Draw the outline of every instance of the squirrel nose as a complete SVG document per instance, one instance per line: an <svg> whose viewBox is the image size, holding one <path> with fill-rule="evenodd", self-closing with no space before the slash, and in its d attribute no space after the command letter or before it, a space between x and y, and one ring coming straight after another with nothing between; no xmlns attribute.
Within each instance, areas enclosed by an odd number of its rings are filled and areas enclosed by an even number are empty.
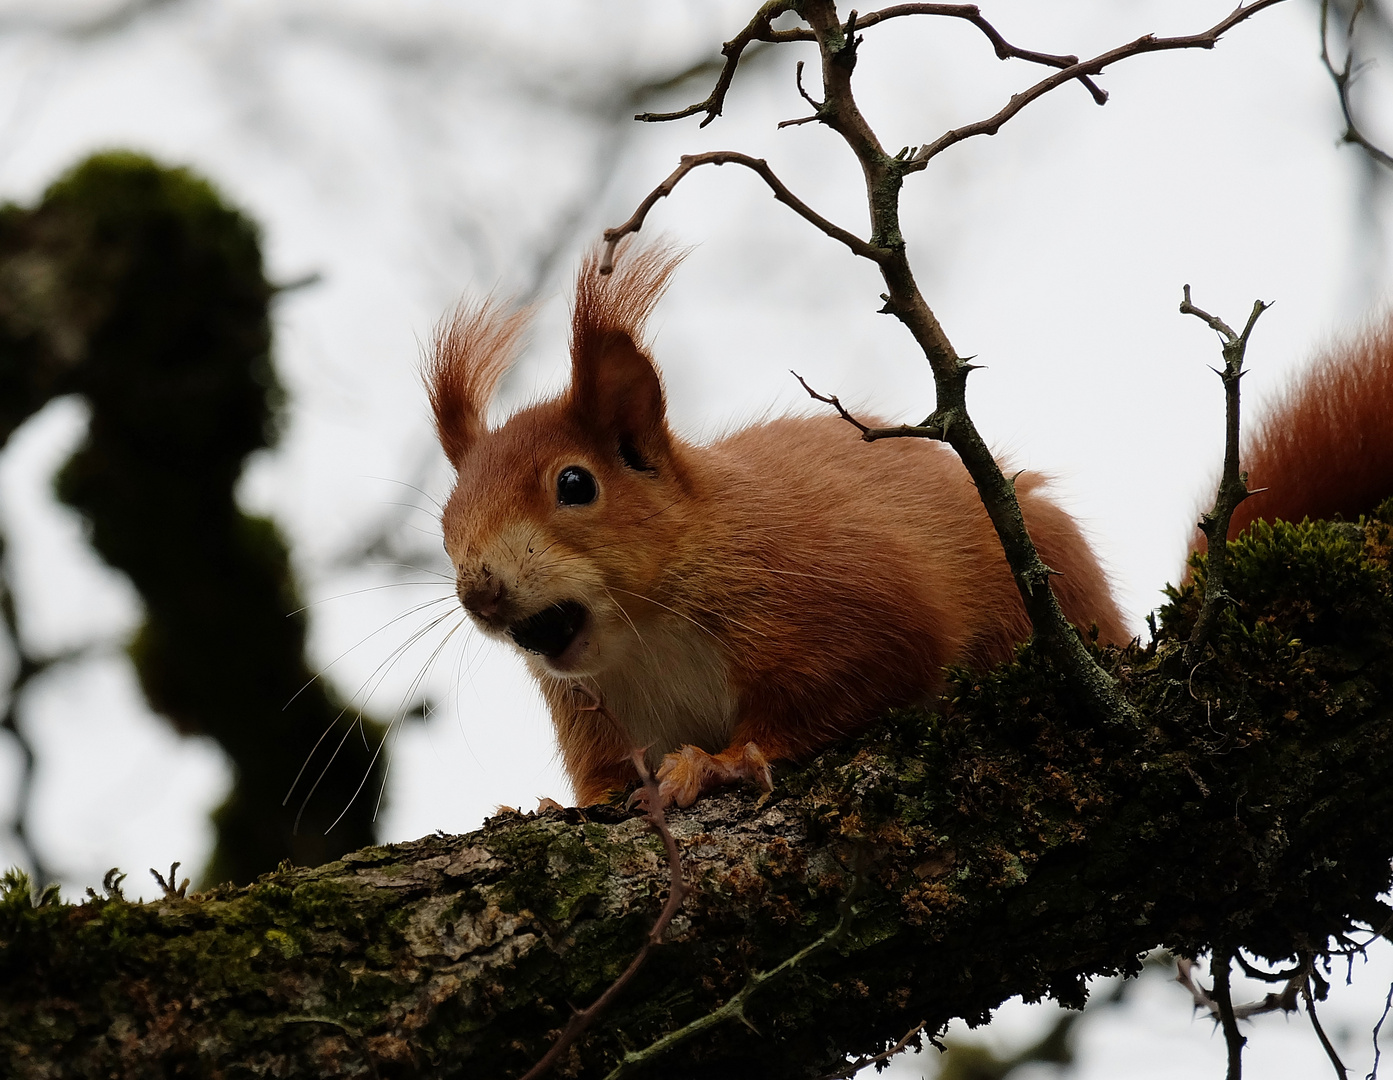
<svg viewBox="0 0 1393 1080"><path fill-rule="evenodd" d="M481 577L466 585L462 581L457 590L464 607L475 616L486 621L494 621L506 598L506 589L503 583L491 575L486 567Z"/></svg>

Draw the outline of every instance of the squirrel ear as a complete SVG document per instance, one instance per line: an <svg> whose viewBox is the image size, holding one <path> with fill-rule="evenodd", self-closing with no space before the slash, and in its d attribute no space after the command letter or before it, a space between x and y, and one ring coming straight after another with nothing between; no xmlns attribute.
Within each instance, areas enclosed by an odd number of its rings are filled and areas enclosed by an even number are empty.
<svg viewBox="0 0 1393 1080"><path fill-rule="evenodd" d="M664 396L661 382L651 360L625 331L613 330L596 337L574 356L571 398L573 409L583 424L621 446L632 445L642 453L659 454L667 440Z"/></svg>
<svg viewBox="0 0 1393 1080"><path fill-rule="evenodd" d="M457 470L466 454L487 431L486 416L488 405L499 382L515 359L529 313L526 309L514 311L490 298L473 304L463 303L435 329L432 352L424 366L424 375L441 446Z"/></svg>
<svg viewBox="0 0 1393 1080"><path fill-rule="evenodd" d="M639 248L624 241L617 250L614 273L600 273L602 246L592 250L584 261L578 276L571 335L572 371L571 403L579 421L616 446L628 465L643 470L651 458L662 456L669 443L662 386L657 372L642 344L643 326L685 253L662 244Z"/></svg>

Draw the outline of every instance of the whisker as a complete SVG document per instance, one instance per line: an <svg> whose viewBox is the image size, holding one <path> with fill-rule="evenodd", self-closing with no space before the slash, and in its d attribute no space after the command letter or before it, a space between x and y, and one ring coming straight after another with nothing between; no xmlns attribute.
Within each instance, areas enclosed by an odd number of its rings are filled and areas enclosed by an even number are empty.
<svg viewBox="0 0 1393 1080"><path fill-rule="evenodd" d="M415 697L437 659L455 633L464 624L463 619L448 631L426 662L419 674L415 677L402 698L402 702L398 710L398 731L404 724L406 702ZM389 749L384 767L384 774L371 819L376 822L382 803L389 777L392 756L396 740ZM422 719L426 716L425 706L423 702L422 709Z"/></svg>
<svg viewBox="0 0 1393 1080"><path fill-rule="evenodd" d="M317 681L323 678L327 672L345 657L401 620L425 610L441 602L455 600L453 596L436 598L418 605L396 616L342 652L305 682L282 707L283 712L302 694Z"/></svg>
<svg viewBox="0 0 1393 1080"><path fill-rule="evenodd" d="M395 662L408 648L450 616L453 612L445 612L417 630L391 652L358 687L350 698L350 702L360 696L366 701ZM298 830L299 823L315 791L324 778L355 727L362 729L365 748L369 748L366 739L366 730L362 723L363 711L359 709L353 722L342 738L302 802L294 822L293 831ZM349 710L350 705L345 705L318 740L306 759L286 796L287 802L324 739Z"/></svg>
<svg viewBox="0 0 1393 1080"><path fill-rule="evenodd" d="M288 615L300 614L320 605L345 598L382 590L409 586L422 587L426 586L439 587L439 582L433 581L401 581L383 584L345 592L306 603L288 613ZM439 598L436 602L453 599L452 595Z"/></svg>
<svg viewBox="0 0 1393 1080"><path fill-rule="evenodd" d="M417 492L430 502L443 514L444 506L434 497L416 485L393 478L366 475L361 478L396 484Z"/></svg>

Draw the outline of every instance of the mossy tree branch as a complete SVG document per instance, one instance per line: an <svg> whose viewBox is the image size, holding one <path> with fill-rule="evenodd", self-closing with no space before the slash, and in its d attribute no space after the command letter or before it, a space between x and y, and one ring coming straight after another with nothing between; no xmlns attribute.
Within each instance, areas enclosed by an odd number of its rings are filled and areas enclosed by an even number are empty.
<svg viewBox="0 0 1393 1080"><path fill-rule="evenodd" d="M1037 646L994 673L961 673L936 714L906 713L780 777L764 806L743 792L714 797L669 817L693 890L648 963L559 1063L559 1075L605 1077L631 1054L697 1022L705 1028L633 1075L781 1078L825 1074L893 1045L920 1021L931 1035L953 1016L978 1021L1011 995L1081 1004L1089 976L1135 971L1156 945L1189 957L1212 951L1278 966L1360 947L1355 927L1387 928L1393 833L1393 502L1366 525L1257 526L1231 546L1228 592L1205 665L1188 684L1169 675L1199 612L1205 563L1163 610L1157 644L1099 656L1137 709L1130 724L1091 722L1075 689ZM577 1003L595 999L635 953L667 896L671 871L660 840L625 810L604 808L496 818L472 835L363 850L319 869L283 869L251 886L133 904L113 893L76 906L34 902L16 881L0 904L0 1054L17 1077L212 1075L518 1077L540 1058ZM739 1003L753 1030L722 1014L757 974L799 957ZM806 953L847 915L841 935Z"/></svg>

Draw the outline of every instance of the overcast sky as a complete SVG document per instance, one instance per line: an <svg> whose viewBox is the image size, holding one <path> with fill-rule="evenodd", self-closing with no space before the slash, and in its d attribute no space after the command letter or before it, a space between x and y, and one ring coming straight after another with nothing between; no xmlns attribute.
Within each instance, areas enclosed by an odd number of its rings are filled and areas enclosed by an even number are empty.
<svg viewBox="0 0 1393 1080"><path fill-rule="evenodd" d="M723 148L761 155L805 202L864 234L859 170L833 135L812 125L776 130L777 121L805 114L792 70L812 49L784 45L743 70L715 124L632 125L623 90L715 56L754 5L674 0L523 5L386 0L0 0L0 197L31 204L57 175L93 150L123 146L195 168L262 225L271 279L323 278L276 302L276 362L291 395L285 438L247 468L241 500L285 529L312 613L313 662L341 690L385 718L423 687L438 707L430 722L398 729L381 832L387 840L471 829L499 803L530 807L540 795L569 798L540 701L515 658L463 628L438 650L453 617L393 657L431 613L414 607L450 595L433 504L448 491L449 473L432 442L417 372L420 342L458 297L492 289L534 297L541 304L529 352L503 389L502 411L557 387L565 371L565 295L581 250L628 213L686 152ZM1054 91L992 137L956 146L905 186L904 227L921 286L959 352L979 358L969 400L983 434L1021 467L1048 471L1105 556L1137 629L1179 567L1195 510L1221 455L1222 411L1213 334L1175 310L1187 281L1198 304L1240 322L1256 297L1276 302L1255 331L1245 394L1260 402L1320 347L1389 302L1389 209L1356 150L1338 145L1338 103L1318 60L1314 3L1289 0L1230 33L1218 49L1133 58L1099 80L1113 97L1101 110L1077 85ZM200 866L211 842L206 816L226 792L226 766L211 743L176 736L144 706L121 647L141 617L133 590L85 549L79 523L47 494L51 476L82 437L84 409L68 399L35 416L0 457L0 509L27 645L42 653L93 644L93 658L50 674L25 702L24 727L40 758L33 825L37 841L70 890L99 881L107 867ZM886 418L920 420L932 407L932 378L900 324L880 316L876 273L772 200L753 174L714 167L692 175L650 215L648 228L694 247L653 323L676 426L706 438L769 414L810 408L788 371ZM992 112L1039 73L1021 62L1000 63L973 27L945 20L902 20L866 31L855 82L863 108L887 145L917 144ZM1195 33L1226 14L1229 0L995 0L983 8L1010 41L1039 50L1090 55L1146 33ZM1207 1058L1203 1075L1221 1075L1222 1043L1189 1019L1183 993L1158 982L1139 995L1145 1022L1099 1025L1134 1050L1152 1036ZM1322 1059L1304 1024L1265 1017L1252 1049L1255 1075L1310 1075ZM1371 131L1393 145L1389 73L1371 69L1361 89ZM1132 1076L1182 1076L1202 1067L1179 1051L1136 1054ZM1347 1021L1366 1049L1371 1003L1393 970L1385 951ZM18 751L0 741L0 816L19 772ZM644 103L674 108L706 96L708 79ZM20 857L0 836L0 863Z"/></svg>

